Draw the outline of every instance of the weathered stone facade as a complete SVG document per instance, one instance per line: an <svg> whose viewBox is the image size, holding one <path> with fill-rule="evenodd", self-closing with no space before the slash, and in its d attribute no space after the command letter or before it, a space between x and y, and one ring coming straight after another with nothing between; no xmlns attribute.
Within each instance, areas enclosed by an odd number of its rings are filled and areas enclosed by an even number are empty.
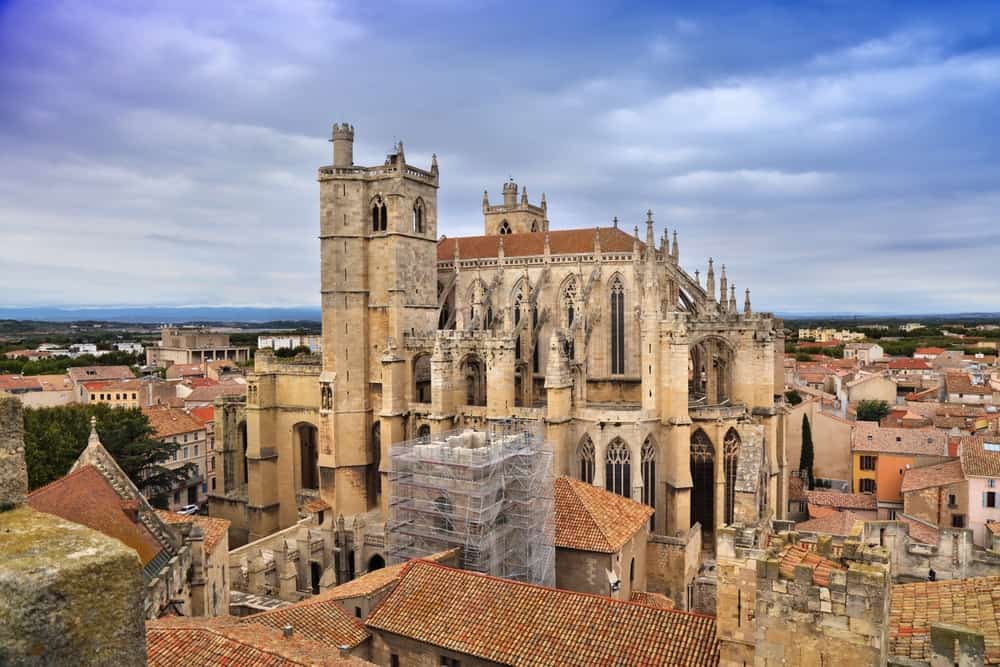
<svg viewBox="0 0 1000 667"><path fill-rule="evenodd" d="M771 314L752 312L747 290L740 308L723 266L718 280L711 259L704 279L681 268L678 232L657 238L652 212L646 213L644 238L617 227L550 230L548 203L533 205L514 182L505 184L503 205L483 201L485 237L440 237L437 227L438 164L435 157L428 171L408 164L401 143L381 166L364 167L353 164L353 126L337 124L333 131L334 163L319 170L323 324L323 358L286 365L261 355L249 380L246 410L246 481L236 463L220 465L243 485L225 482L226 492L211 499L233 526L251 540L296 524L303 506L314 499L327 504L336 516L385 515L388 447L391 443L512 417L542 420L555 454L555 474L569 474L655 507L651 536L669 536L655 549L675 548L685 561L691 526L699 523L710 546L712 531L737 519L746 523L781 514L786 503L787 471L781 440L783 411L774 404L781 387L782 326ZM219 457L240 458L232 420L216 418ZM650 567L649 578L671 597L684 592L691 579L669 580L676 572L656 574ZM368 518L366 529L381 538L381 525ZM380 554L370 548L363 561Z"/></svg>

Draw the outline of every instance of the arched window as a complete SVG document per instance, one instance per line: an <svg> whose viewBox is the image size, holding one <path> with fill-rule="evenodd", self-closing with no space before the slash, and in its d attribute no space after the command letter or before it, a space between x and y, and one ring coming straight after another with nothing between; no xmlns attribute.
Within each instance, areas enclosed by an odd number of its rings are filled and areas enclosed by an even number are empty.
<svg viewBox="0 0 1000 667"><path fill-rule="evenodd" d="M387 211L385 203L381 196L376 196L372 201L371 217L372 223L372 232L387 231Z"/></svg>
<svg viewBox="0 0 1000 667"><path fill-rule="evenodd" d="M643 481L642 503L655 509L656 469L656 448L651 438L647 437L643 444L641 451L641 469ZM653 531L655 527L655 513L650 519L650 530Z"/></svg>
<svg viewBox="0 0 1000 667"><path fill-rule="evenodd" d="M531 232L538 232L539 230L537 220L532 220L531 227Z"/></svg>
<svg viewBox="0 0 1000 667"><path fill-rule="evenodd" d="M417 355L414 359L413 364L413 401L419 403L427 403L431 402L431 356L425 352Z"/></svg>
<svg viewBox="0 0 1000 667"><path fill-rule="evenodd" d="M691 435L690 446L690 468L693 485L690 504L691 512L691 523L699 523L704 532L714 532L715 486L714 482L715 458L714 445L703 429L699 428Z"/></svg>
<svg viewBox="0 0 1000 667"><path fill-rule="evenodd" d="M725 523L728 525L733 523L734 517L735 484L740 444L740 439L737 432L731 428L726 434L723 445L725 485Z"/></svg>
<svg viewBox="0 0 1000 667"><path fill-rule="evenodd" d="M310 424L304 423L296 426L296 432L299 445L300 480L302 489L319 489L317 428Z"/></svg>
<svg viewBox="0 0 1000 667"><path fill-rule="evenodd" d="M607 490L618 494L624 497L631 497L630 453L628 446L619 438L615 438L608 446L606 457L605 484Z"/></svg>
<svg viewBox="0 0 1000 667"><path fill-rule="evenodd" d="M575 318L575 306L577 295L577 285L575 277L571 276L566 282L563 289L562 297L563 317L564 325L567 329L572 326Z"/></svg>
<svg viewBox="0 0 1000 667"><path fill-rule="evenodd" d="M506 220L503 220L499 227L499 235L507 235L511 234L511 228L509 224Z"/></svg>
<svg viewBox="0 0 1000 667"><path fill-rule="evenodd" d="M426 424L421 424L418 428L417 433L418 438L429 438L430 434L430 426Z"/></svg>
<svg viewBox="0 0 1000 667"><path fill-rule="evenodd" d="M611 342L611 374L625 374L625 341L624 308L624 286L620 276L615 275L610 284L610 312Z"/></svg>
<svg viewBox="0 0 1000 667"><path fill-rule="evenodd" d="M466 384L466 404L471 405L486 406L487 393L485 364L477 355L468 355L463 361L461 367L461 372Z"/></svg>
<svg viewBox="0 0 1000 667"><path fill-rule="evenodd" d="M414 204L412 216L412 232L420 234L424 233L424 206L422 200L418 199Z"/></svg>
<svg viewBox="0 0 1000 667"><path fill-rule="evenodd" d="M589 436L585 436L578 448L578 454L580 469L580 480L589 484L593 484L595 469L595 449L592 441Z"/></svg>

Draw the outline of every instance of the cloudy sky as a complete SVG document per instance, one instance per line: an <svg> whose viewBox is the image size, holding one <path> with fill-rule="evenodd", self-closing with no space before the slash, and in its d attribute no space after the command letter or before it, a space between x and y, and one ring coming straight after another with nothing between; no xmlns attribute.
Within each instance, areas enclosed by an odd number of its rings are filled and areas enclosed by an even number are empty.
<svg viewBox="0 0 1000 667"><path fill-rule="evenodd" d="M314 169L330 162L329 125L343 119L356 125L355 161L379 164L396 139L405 140L408 161L422 165L436 151L441 166L440 231L451 236L481 233L480 199L484 188L495 198L508 175L527 186L532 201L545 191L553 228L607 224L616 214L629 229L652 207L658 226L679 229L682 265L703 270L709 255L726 264L739 289L750 286L756 308L780 311L945 312L1000 309L1000 4L844 2L710 3L529 3L426 0L418 3L301 1L182 2L0 0L0 305L217 304L318 304L318 192Z"/></svg>

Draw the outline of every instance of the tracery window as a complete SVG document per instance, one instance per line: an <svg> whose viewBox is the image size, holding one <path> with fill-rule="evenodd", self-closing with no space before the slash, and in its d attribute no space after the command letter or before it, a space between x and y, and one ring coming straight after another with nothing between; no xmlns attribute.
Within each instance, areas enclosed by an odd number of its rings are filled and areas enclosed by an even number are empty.
<svg viewBox="0 0 1000 667"><path fill-rule="evenodd" d="M586 435L579 447L580 479L589 484L593 484L595 469L595 449L592 440Z"/></svg>
<svg viewBox="0 0 1000 667"><path fill-rule="evenodd" d="M387 208L381 196L377 196L372 203L371 215L372 227L373 232L387 231Z"/></svg>
<svg viewBox="0 0 1000 667"><path fill-rule="evenodd" d="M572 326L575 318L575 304L577 296L577 287L575 278L571 277L566 283L563 292L562 299L563 305L565 326L568 328Z"/></svg>
<svg viewBox="0 0 1000 667"><path fill-rule="evenodd" d="M641 451L641 469L643 482L642 503L655 509L656 467L656 449L650 437L644 441ZM655 513L650 519L650 531L654 530L655 524Z"/></svg>
<svg viewBox="0 0 1000 667"><path fill-rule="evenodd" d="M499 229L499 235L508 235L512 233L511 227L508 222L505 220L500 223Z"/></svg>
<svg viewBox="0 0 1000 667"><path fill-rule="evenodd" d="M730 429L725 436L723 445L724 459L725 489L725 523L728 525L733 523L734 515L735 486L740 440L739 436L734 429Z"/></svg>
<svg viewBox="0 0 1000 667"><path fill-rule="evenodd" d="M615 275L610 285L610 307L611 347L611 374L618 375L625 373L625 337L624 314L624 286L620 276Z"/></svg>
<svg viewBox="0 0 1000 667"><path fill-rule="evenodd" d="M630 455L628 446L619 438L615 438L608 446L606 454L605 486L607 490L625 497L630 497L631 482Z"/></svg>
<svg viewBox="0 0 1000 667"><path fill-rule="evenodd" d="M420 234L424 233L424 208L422 200L418 199L414 204L412 218L412 232Z"/></svg>

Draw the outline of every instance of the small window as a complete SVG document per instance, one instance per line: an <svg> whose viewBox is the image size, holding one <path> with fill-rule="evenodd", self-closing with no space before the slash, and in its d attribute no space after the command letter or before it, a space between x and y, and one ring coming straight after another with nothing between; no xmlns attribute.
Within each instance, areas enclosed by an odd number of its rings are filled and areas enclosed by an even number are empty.
<svg viewBox="0 0 1000 667"><path fill-rule="evenodd" d="M964 515L956 514L952 516L952 528L965 528L965 519Z"/></svg>
<svg viewBox="0 0 1000 667"><path fill-rule="evenodd" d="M212 491L215 491L216 489L216 478L213 477L211 480L211 487Z"/></svg>
<svg viewBox="0 0 1000 667"><path fill-rule="evenodd" d="M877 457L869 455L862 455L860 461L860 466L861 470L872 471L876 470Z"/></svg>
<svg viewBox="0 0 1000 667"><path fill-rule="evenodd" d="M989 491L984 493L984 501L983 506L987 508L997 508L997 493L994 491Z"/></svg>
<svg viewBox="0 0 1000 667"><path fill-rule="evenodd" d="M183 448L183 458L185 458L185 459L189 457L189 449L190 448L187 447Z"/></svg>
<svg viewBox="0 0 1000 667"><path fill-rule="evenodd" d="M957 506L957 496L954 494L949 494L948 497L948 507L953 508Z"/></svg>
<svg viewBox="0 0 1000 667"><path fill-rule="evenodd" d="M874 493L876 489L876 483L874 479L867 478L860 480L860 491L863 493Z"/></svg>
<svg viewBox="0 0 1000 667"><path fill-rule="evenodd" d="M362 617L362 611L361 607L357 606L355 606L354 611L355 611L355 615L358 619Z"/></svg>
<svg viewBox="0 0 1000 667"><path fill-rule="evenodd" d="M196 456L196 458L199 454L199 447L200 446L196 445L194 447L194 456Z"/></svg>
<svg viewBox="0 0 1000 667"><path fill-rule="evenodd" d="M395 654L391 654L390 662L391 666L392 667L400 667L399 655Z"/></svg>
<svg viewBox="0 0 1000 667"><path fill-rule="evenodd" d="M995 488L996 486L996 480L994 479L989 479L988 482L988 487L991 488Z"/></svg>
<svg viewBox="0 0 1000 667"><path fill-rule="evenodd" d="M896 516L897 510L891 508L888 512L888 516L889 520L895 520Z"/></svg>

